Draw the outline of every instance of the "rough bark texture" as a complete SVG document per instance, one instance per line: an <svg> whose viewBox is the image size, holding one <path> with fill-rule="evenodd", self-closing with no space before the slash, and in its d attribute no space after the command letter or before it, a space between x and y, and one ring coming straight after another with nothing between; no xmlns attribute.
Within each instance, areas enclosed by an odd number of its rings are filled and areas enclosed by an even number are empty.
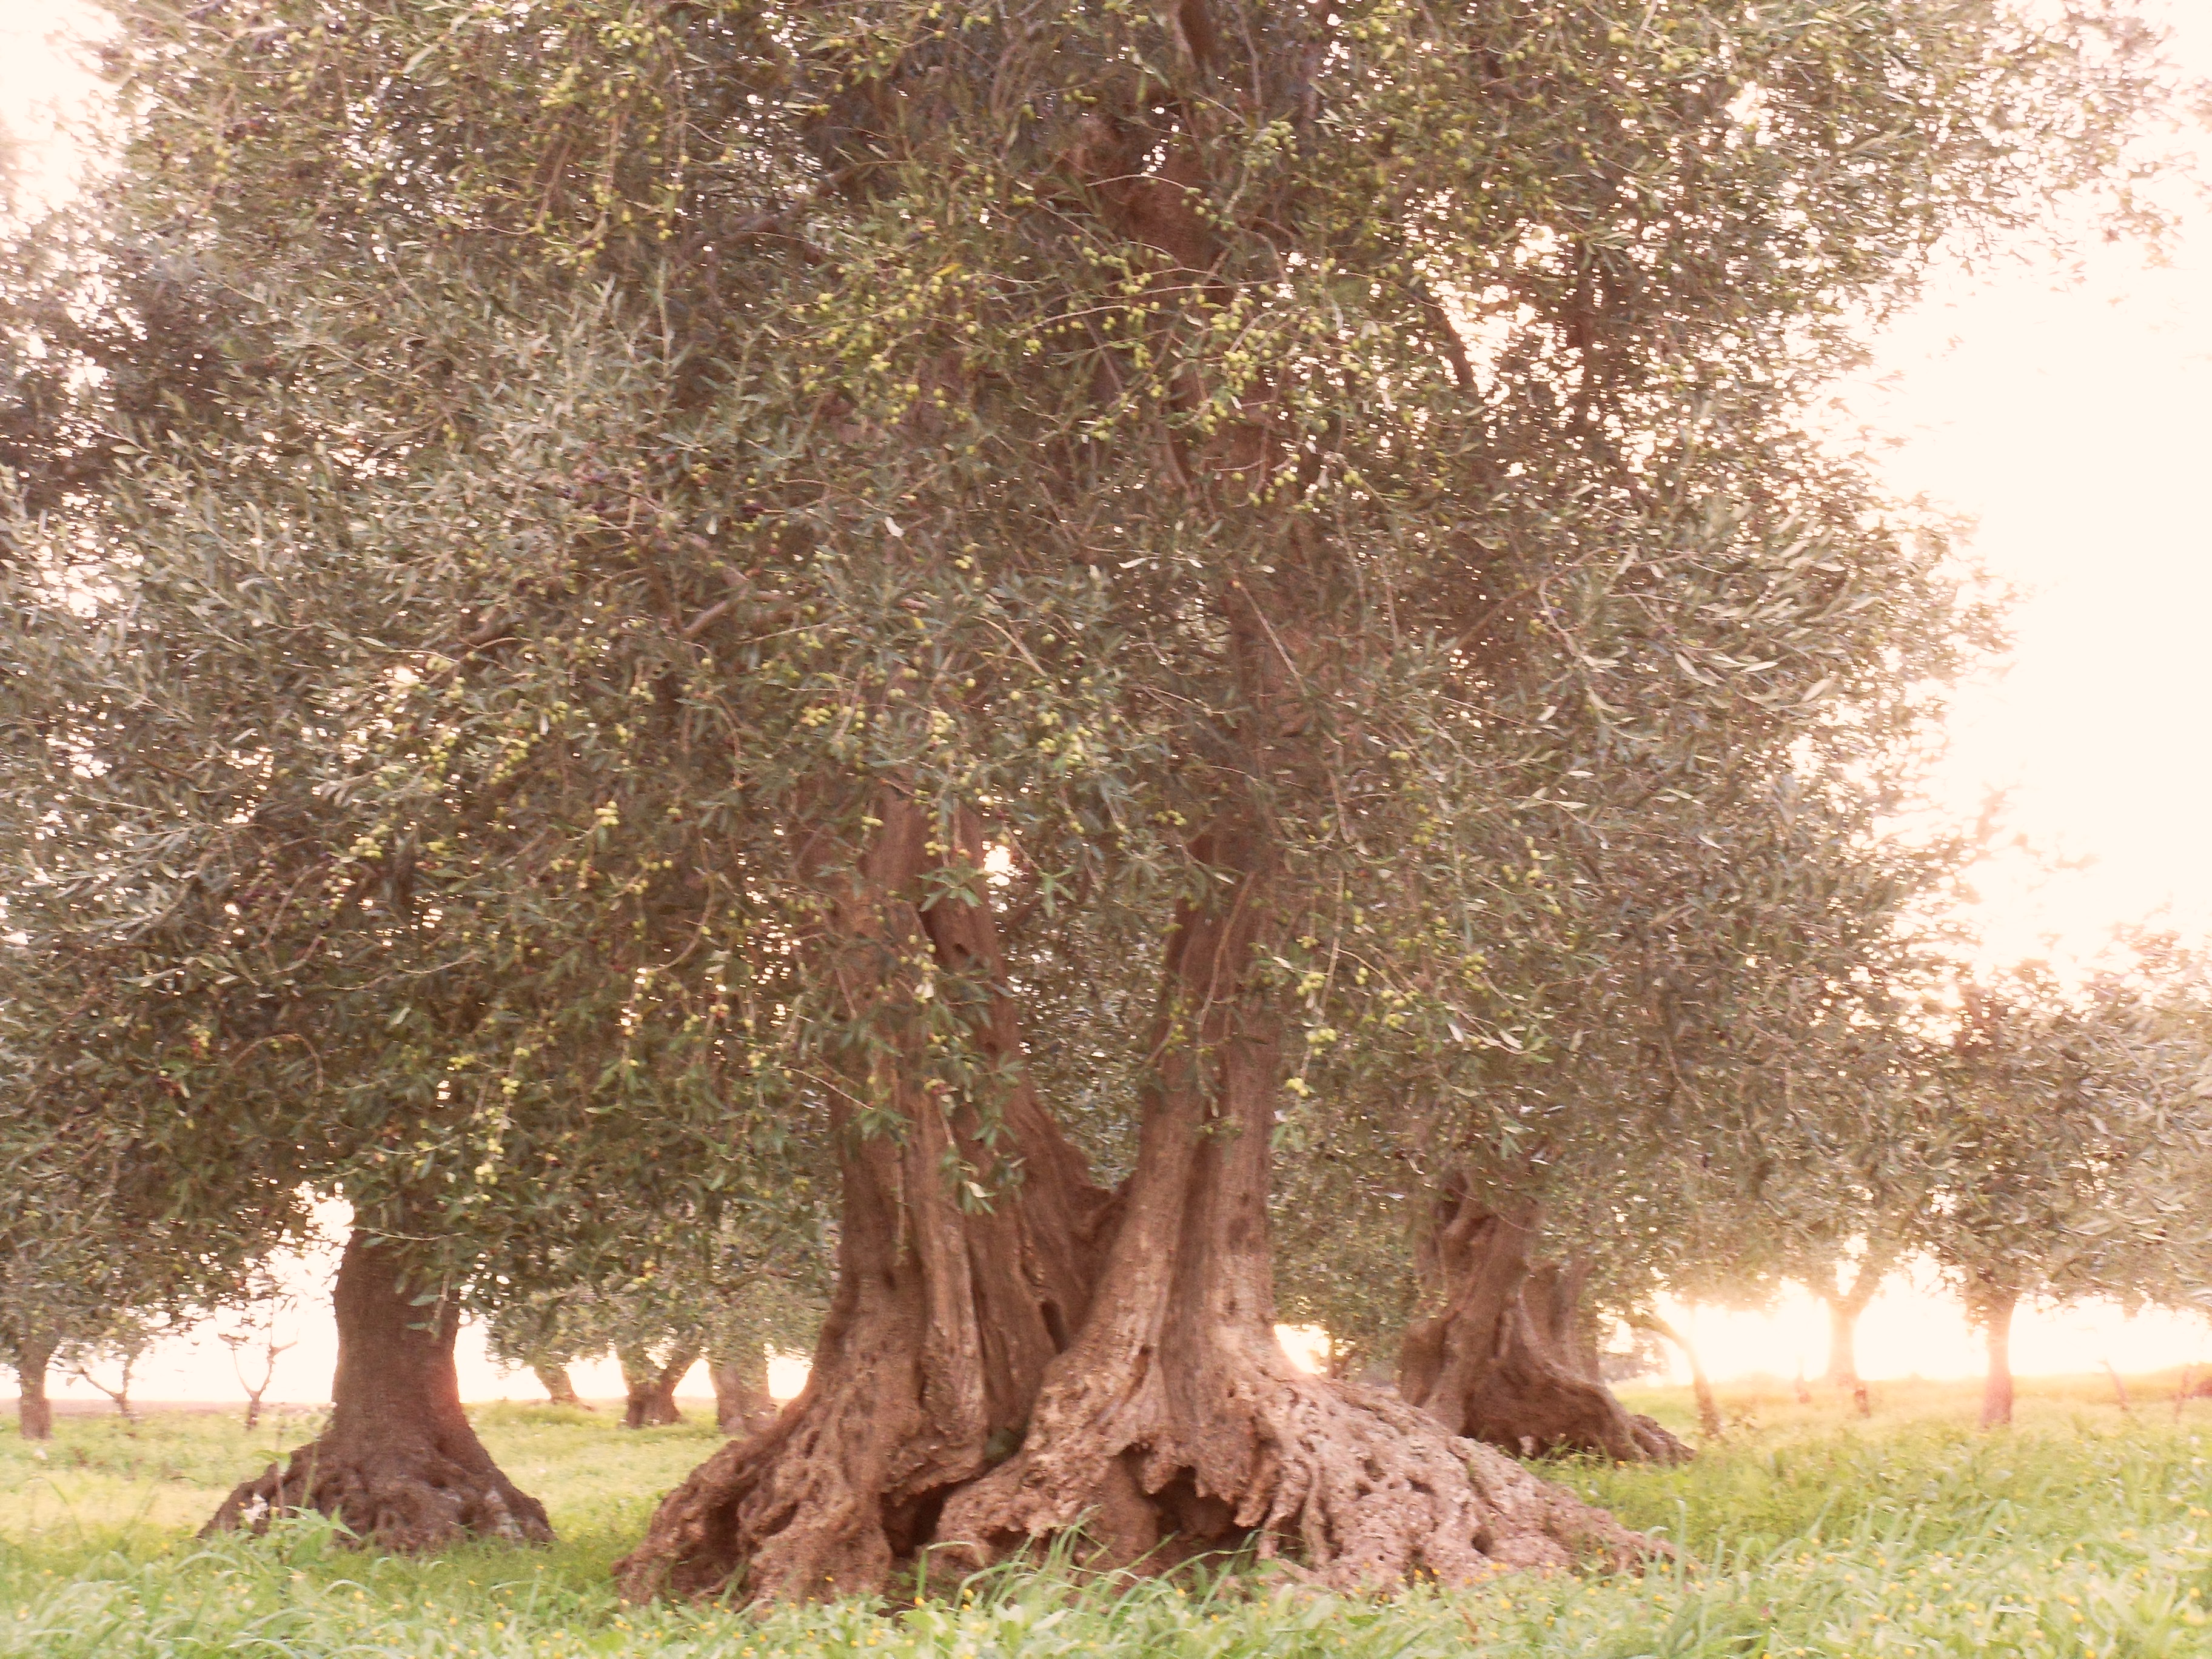
<svg viewBox="0 0 2212 1659"><path fill-rule="evenodd" d="M684 1421L674 1392L702 1354L696 1346L685 1346L674 1351L665 1363L657 1362L644 1348L625 1347L617 1350L628 1391L623 1426L629 1429L672 1425Z"/></svg>
<svg viewBox="0 0 2212 1659"><path fill-rule="evenodd" d="M565 1365L551 1363L538 1363L531 1366L534 1377L546 1391L552 1403L577 1407L587 1410L595 1409L581 1401L577 1394L571 1376Z"/></svg>
<svg viewBox="0 0 2212 1659"><path fill-rule="evenodd" d="M831 1109L843 1185L838 1279L806 1389L761 1432L728 1444L663 1502L643 1543L617 1568L626 1595L711 1593L742 1567L753 1599L820 1598L872 1589L933 1536L945 1495L1005 1457L1019 1441L1047 1366L1088 1311L1097 1227L1110 1202L1018 1074L1019 1040L988 903L948 895L923 910L915 900L922 878L945 869L925 813L887 787L874 807L882 826L831 915L830 970L852 1021L881 1020L885 1042ZM963 1007L973 1042L1012 1079L998 1102L998 1156L1022 1159L1020 1182L985 1205L958 1203L945 1171L947 1154L989 1173L994 1156L974 1139L978 1114L973 1103L941 1103L928 1087L911 1016L922 963L978 992ZM981 872L986 849L974 824L958 826L953 875ZM903 1133L863 1135L854 1120L861 1099L896 1115Z"/></svg>
<svg viewBox="0 0 2212 1659"><path fill-rule="evenodd" d="M1999 1291L1984 1297L1977 1311L1984 1331L1988 1366L1980 1420L1983 1428L2011 1425L2014 1395L2014 1381L2009 1362L2009 1335L2018 1296L2008 1291Z"/></svg>
<svg viewBox="0 0 2212 1659"><path fill-rule="evenodd" d="M1564 1565L1587 1557L1620 1564L1639 1559L1641 1540L1506 1458L1443 1431L1431 1418L1385 1395L1296 1371L1276 1341L1267 1218L1269 1143L1280 1075L1278 1006L1249 970L1273 905L1269 848L1251 823L1230 822L1201 838L1193 851L1223 879L1210 908L1183 908L1172 934L1151 1050L1159 1057L1143 1097L1139 1156L1088 1322L1048 1374L1021 1451L945 1504L939 1536L960 1542L953 1559L979 1565L1082 1525L1091 1566L1162 1565L1252 1540L1262 1558L1287 1553L1317 1583L1342 1589L1383 1584L1425 1574L1455 1583L1498 1565Z"/></svg>
<svg viewBox="0 0 2212 1659"><path fill-rule="evenodd" d="M46 1391L47 1373L57 1344L45 1338L30 1338L19 1344L15 1356L19 1387L18 1418L20 1436L27 1439L45 1440L52 1437L53 1413Z"/></svg>
<svg viewBox="0 0 2212 1659"><path fill-rule="evenodd" d="M553 1537L542 1504L512 1485L477 1440L462 1409L453 1357L459 1312L451 1303L416 1306L401 1265L389 1249L354 1234L343 1251L333 1297L340 1343L331 1419L322 1437L232 1491L204 1530L264 1529L275 1515L312 1510L334 1517L361 1539L395 1551L428 1551L472 1535L545 1542Z"/></svg>
<svg viewBox="0 0 2212 1659"><path fill-rule="evenodd" d="M749 1597L818 1597L872 1590L928 1543L957 1571L1080 1529L1085 1565L1158 1567L1255 1537L1262 1553L1288 1553L1322 1583L1373 1586L1423 1572L1458 1583L1493 1567L1640 1559L1649 1543L1494 1452L1447 1434L1431 1418L1381 1394L1297 1373L1276 1342L1266 1231L1267 1167L1278 1073L1274 1017L1243 983L1261 906L1249 881L1252 848L1213 839L1198 850L1237 883L1217 910L1183 913L1174 932L1135 1174L1117 1200L1091 1185L1080 1159L1018 1077L1018 1039L988 906L947 897L921 912L898 899L927 869L924 829L911 808L889 799L877 811L884 822L841 924L877 948L844 951L840 980L855 1012L918 955L975 970L991 989L971 1012L980 1042L1008 1061L1000 1150L1024 1159L1023 1182L985 1207L959 1206L943 1175L947 1152L973 1157L968 1109L919 1100L893 1045L869 1081L905 1118L903 1138L858 1136L840 1107L844 1198L839 1280L806 1390L765 1430L723 1449L663 1504L645 1542L617 1570L626 1595L711 1593L742 1569ZM980 868L982 839L966 825L957 855Z"/></svg>
<svg viewBox="0 0 2212 1659"><path fill-rule="evenodd" d="M779 1408L768 1389L766 1352L748 1349L735 1356L718 1355L709 1358L709 1373L715 1396L717 1425L726 1435L744 1436L768 1426Z"/></svg>
<svg viewBox="0 0 2212 1659"><path fill-rule="evenodd" d="M1581 1318L1580 1301L1588 1274L1586 1267L1529 1262L1535 1231L1534 1206L1499 1213L1474 1200L1463 1181L1454 1181L1442 1195L1425 1250L1433 1279L1448 1298L1437 1314L1410 1327L1403 1340L1398 1391L1405 1401L1426 1411L1450 1431L1527 1455L1559 1451L1586 1452L1622 1462L1680 1462L1691 1456L1689 1447L1649 1417L1628 1413L1601 1378L1593 1338Z"/></svg>

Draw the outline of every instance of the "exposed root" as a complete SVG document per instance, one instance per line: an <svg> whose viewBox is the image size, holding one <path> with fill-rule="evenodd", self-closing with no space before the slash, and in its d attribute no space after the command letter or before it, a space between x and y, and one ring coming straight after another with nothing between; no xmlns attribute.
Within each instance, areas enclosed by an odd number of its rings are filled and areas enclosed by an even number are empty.
<svg viewBox="0 0 2212 1659"><path fill-rule="evenodd" d="M727 1443L662 1500L644 1540L614 1569L624 1598L638 1601L663 1595L689 1598L717 1593L742 1571L746 1601L822 1600L878 1589L928 1534L936 1513L933 1495L948 1480L981 1469L982 1458L948 1446L934 1447L901 1401L913 1399L909 1390L841 1388L794 1401L762 1432Z"/></svg>
<svg viewBox="0 0 2212 1659"><path fill-rule="evenodd" d="M1176 1447L1115 1446L1111 1434L1018 1459L953 1496L939 1523L941 1539L966 1540L955 1559L963 1566L1002 1559L1048 1537L1081 1528L1091 1547L1079 1559L1091 1569L1168 1567L1200 1552L1254 1541L1262 1559L1278 1559L1323 1589L1370 1591L1421 1578L1462 1585L1507 1568L1632 1567L1667 1550L1487 1446L1445 1434L1431 1419L1382 1392L1282 1370L1258 1377L1239 1404L1252 1430L1252 1455L1236 1481L1203 1480Z"/></svg>
<svg viewBox="0 0 2212 1659"><path fill-rule="evenodd" d="M337 1520L361 1541L399 1553L428 1553L471 1537L497 1538L514 1542L550 1543L554 1535L542 1504L514 1486L487 1458L455 1458L435 1449L368 1451L331 1445L326 1438L298 1449L284 1468L272 1462L261 1475L234 1488L201 1534L240 1529L261 1534L277 1516L315 1511Z"/></svg>

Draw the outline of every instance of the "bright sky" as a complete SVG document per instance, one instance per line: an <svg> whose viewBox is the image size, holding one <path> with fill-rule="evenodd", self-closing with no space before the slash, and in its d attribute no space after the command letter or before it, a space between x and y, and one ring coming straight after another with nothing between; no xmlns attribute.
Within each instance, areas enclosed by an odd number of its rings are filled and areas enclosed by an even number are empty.
<svg viewBox="0 0 2212 1659"><path fill-rule="evenodd" d="M1978 920L1991 959L2092 954L2112 927L2160 914L2192 937L2212 933L2212 858L2204 855L2212 800L2212 651L2203 645L2212 596L2212 207L2194 200L2170 265L2151 270L2132 246L2097 247L2075 274L2034 263L1951 282L1883 341L1875 373L1850 396L1856 417L1898 441L1887 463L1893 484L1977 520L1976 556L2026 595L2012 618L2018 645L2005 672L1960 698L1938 787L1948 803L1971 817L1990 787L2010 790L2007 829L2086 866L2039 884L2021 857L1998 857L1982 873ZM27 143L25 173L41 195L57 192L77 161L46 106L79 96L84 82L48 40L76 11L63 0L0 0L0 120ZM2021 1374L2090 1370L2107 1359L2124 1371L2212 1359L2212 1333L2202 1322L2079 1306L2021 1314L2013 1347ZM1862 1327L1860 1367L1868 1377L1968 1376L1980 1369L1979 1346L1949 1301L1901 1280L1869 1310ZM1825 1313L1802 1297L1759 1316L1675 1310L1716 1377L1824 1367ZM290 1264L307 1304L270 1397L305 1402L325 1398L336 1343L323 1303L332 1260ZM208 1340L167 1342L150 1357L135 1391L147 1400L236 1397L228 1351ZM2196 74L2212 76L2212 6L2204 0L2143 0L2144 12L2175 28L2177 56ZM501 1378L472 1330L462 1339L462 1387L469 1398L535 1397L528 1377ZM621 1393L611 1364L576 1376L586 1397ZM779 1392L796 1391L795 1369L783 1367Z"/></svg>

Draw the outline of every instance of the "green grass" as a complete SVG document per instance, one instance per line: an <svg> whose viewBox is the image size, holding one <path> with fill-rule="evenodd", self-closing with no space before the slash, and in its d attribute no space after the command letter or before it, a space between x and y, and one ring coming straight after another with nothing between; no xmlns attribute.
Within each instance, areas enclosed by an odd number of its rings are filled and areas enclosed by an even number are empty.
<svg viewBox="0 0 2212 1659"><path fill-rule="evenodd" d="M2104 1380L2027 1385L2014 1430L1985 1436L1971 1428L1973 1390L1954 1385L1888 1385L1870 1423L1845 1419L1829 1401L1800 1408L1782 1390L1723 1389L1730 1438L1680 1471L1556 1466L1559 1478L1686 1547L1683 1563L1639 1578L1510 1576L1451 1596L1425 1589L1375 1600L1323 1596L1267 1575L1078 1593L1037 1574L1000 1574L951 1599L889 1614L859 1603L749 1615L714 1608L623 1607L607 1590L608 1565L639 1535L655 1497L717 1443L705 1425L623 1434L600 1416L548 1407L487 1407L477 1422L501 1464L547 1501L563 1541L550 1550L475 1547L429 1560L393 1560L344 1547L326 1526L297 1523L265 1540L194 1540L192 1532L229 1485L313 1430L299 1419L246 1436L232 1416L169 1413L128 1435L114 1419L64 1418L45 1454L11 1437L0 1443L0 1659L578 1659L589 1654L708 1659L1178 1656L1196 1659L1417 1659L1428 1655L1662 1656L2212 1655L2212 1403L2173 1419L2171 1378L2136 1380L2136 1418L2123 1419ZM1662 1390L1632 1402L1682 1427L1687 1401Z"/></svg>

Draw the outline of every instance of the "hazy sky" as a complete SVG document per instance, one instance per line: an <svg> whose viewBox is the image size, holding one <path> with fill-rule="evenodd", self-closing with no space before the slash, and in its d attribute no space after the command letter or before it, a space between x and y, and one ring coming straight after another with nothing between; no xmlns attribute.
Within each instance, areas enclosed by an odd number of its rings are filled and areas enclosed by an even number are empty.
<svg viewBox="0 0 2212 1659"><path fill-rule="evenodd" d="M2191 935L2211 933L2212 651L2203 641L2212 609L2212 213L2196 204L2167 266L2149 269L2139 247L2098 246L2075 272L2033 263L1950 280L1881 342L1875 371L1846 392L1855 416L1897 441L1886 463L1893 484L1977 520L1976 556L2026 595L2012 617L2017 643L2006 670L1960 696L1938 786L1946 801L1971 817L1990 787L2011 791L2007 828L2086 866L2037 887L2020 858L1998 858L1983 874L1978 921L1993 958L2092 951L2110 927L2160 912ZM2121 1322L2110 1309L2024 1316L2015 1349L2021 1370L2087 1369L2107 1356L2124 1369L2212 1358L2212 1336L2190 1321ZM34 181L58 178L71 160L38 106L81 85L46 40L75 9L38 0L0 0L0 119L32 143L27 160ZM1957 1375L1977 1368L1978 1352L1954 1307L1902 1285L1869 1312L1862 1357L1868 1375ZM1802 1300L1759 1321L1705 1312L1693 1322L1715 1374L1821 1365L1826 1328ZM148 1397L219 1397L233 1392L227 1354L210 1346L173 1345L141 1389ZM307 1316L275 1392L296 1401L324 1397L332 1350L326 1316ZM2212 0L2146 1L2142 9L2175 28L2177 55L2196 74L2212 74ZM478 1396L503 1389L471 1342L464 1386ZM616 1390L604 1372L586 1387Z"/></svg>

